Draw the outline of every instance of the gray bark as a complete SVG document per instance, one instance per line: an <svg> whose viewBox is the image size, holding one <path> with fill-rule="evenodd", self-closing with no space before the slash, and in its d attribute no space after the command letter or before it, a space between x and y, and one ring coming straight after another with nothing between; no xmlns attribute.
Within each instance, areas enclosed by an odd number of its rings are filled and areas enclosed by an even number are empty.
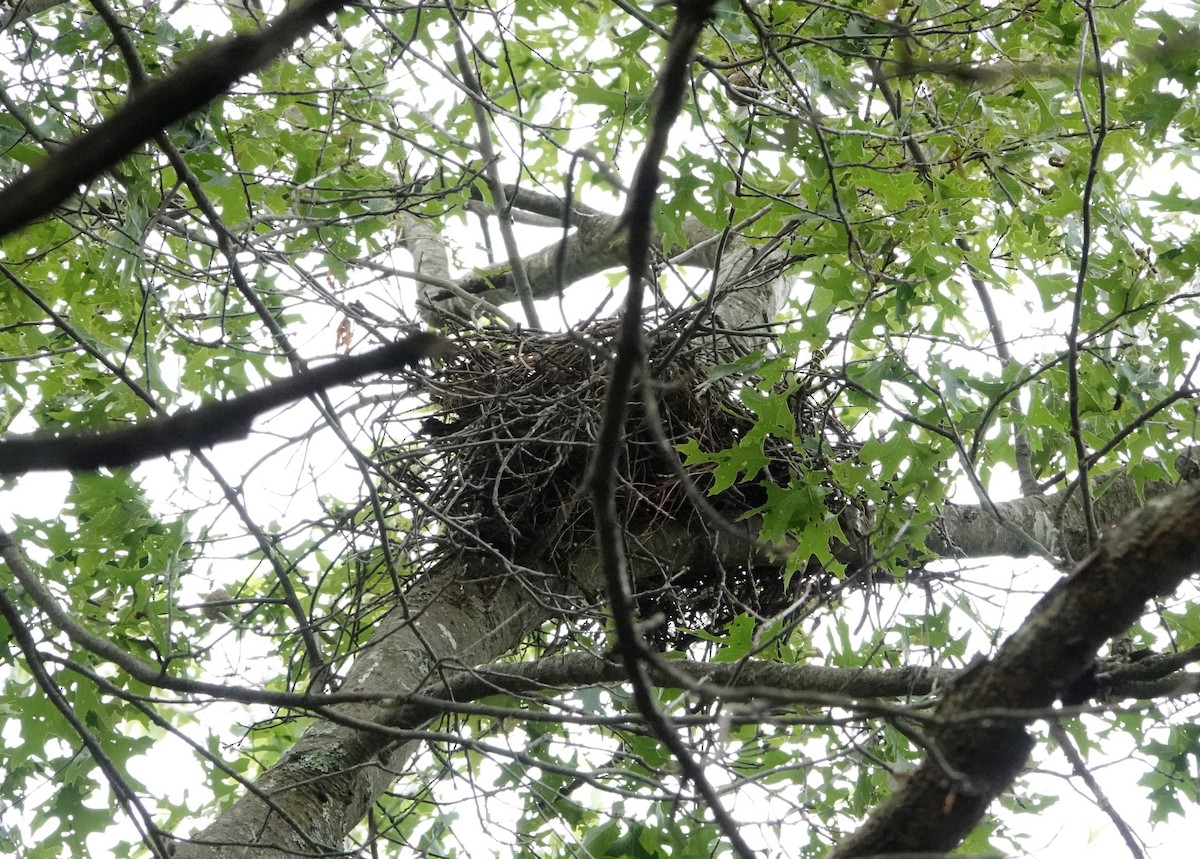
<svg viewBox="0 0 1200 859"><path fill-rule="evenodd" d="M255 781L254 786L198 835L179 844L175 857L255 857L276 859L326 852L337 855L344 849L344 838L392 780L417 743L397 744L384 734L353 727L351 723L387 725L391 706L375 703L349 703L331 709L331 719L314 722L292 749ZM467 584L460 570L446 570L415 589L379 623L370 645L360 654L340 692L385 694L420 689L463 664L492 659L513 647L538 619L515 585L490 586L487 580Z"/></svg>

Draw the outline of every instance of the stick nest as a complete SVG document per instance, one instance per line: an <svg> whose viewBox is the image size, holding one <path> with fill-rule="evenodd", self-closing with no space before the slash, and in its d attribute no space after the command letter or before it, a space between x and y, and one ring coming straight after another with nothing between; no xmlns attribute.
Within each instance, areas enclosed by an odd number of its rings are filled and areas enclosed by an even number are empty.
<svg viewBox="0 0 1200 859"><path fill-rule="evenodd" d="M585 482L593 444L599 430L608 382L608 344L615 336L615 323L608 322L589 330L588 335L516 333L506 329L469 332L456 340L456 352L425 383L434 412L421 418L417 443L380 450L380 458L404 494L420 500L411 530L427 557L433 544L443 553L483 550L553 561L594 540L594 522ZM665 450L692 440L706 453L734 448L759 419L732 395L731 384L710 384L702 355L674 349L677 331L648 336L649 367L662 430L657 434L638 393L631 396L617 500L620 519L634 539L668 522L684 524L700 541L713 539L712 523L689 500L678 469ZM748 561L735 569L719 564L665 572L662 582L638 595L643 616L665 614L662 637L673 639L681 626L714 627L745 608L768 613L794 601L796 586L785 592L777 565ZM814 454L798 451L792 442L768 436L765 443L770 466L708 500L718 513L732 522L766 502L763 480L786 486L791 474L815 467ZM794 387L785 394L797 423L797 437L817 439L820 410L807 393ZM699 463L684 467L688 479L705 495L713 484L713 464ZM834 512L847 505L841 493L831 489L825 501Z"/></svg>

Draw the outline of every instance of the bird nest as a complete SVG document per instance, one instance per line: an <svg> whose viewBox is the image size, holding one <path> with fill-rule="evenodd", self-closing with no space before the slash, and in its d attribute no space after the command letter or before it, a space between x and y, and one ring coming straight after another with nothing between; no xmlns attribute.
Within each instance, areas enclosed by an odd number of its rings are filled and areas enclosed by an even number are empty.
<svg viewBox="0 0 1200 859"><path fill-rule="evenodd" d="M426 557L434 544L445 554L484 549L511 557L534 556L548 561L594 538L594 524L585 480L609 382L609 351L616 324L610 322L590 330L587 335L522 333L509 330L474 331L457 338L454 353L424 382L433 412L422 417L414 444L382 449L379 456L404 494L421 499L410 534L419 534ZM677 446L693 442L701 451L719 452L737 445L759 420L734 395L730 383L711 384L702 355L676 354L677 331L648 337L648 362L658 418L648 415L639 393L631 394L617 493L618 517L630 535L643 535L668 522L683 525L700 539L712 532L712 512L733 522L765 503L764 479L783 486L798 469L812 470L814 454L798 451L792 441L767 437L768 468L709 499L712 508L701 514L689 499L685 479L706 495L714 481L712 462L680 466ZM672 630L682 625L708 627L748 606L764 611L792 601L774 564L768 578L749 561L735 569L696 568L673 575L668 586L642 592L642 613L666 613ZM787 395L801 437L817 436L819 411L809 395L792 386ZM826 499L832 509L846 504L837 491Z"/></svg>

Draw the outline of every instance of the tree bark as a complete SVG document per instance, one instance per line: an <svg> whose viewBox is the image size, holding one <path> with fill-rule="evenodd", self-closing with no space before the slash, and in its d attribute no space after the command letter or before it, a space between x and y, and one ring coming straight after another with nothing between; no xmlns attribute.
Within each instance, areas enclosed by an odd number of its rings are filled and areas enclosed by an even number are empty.
<svg viewBox="0 0 1200 859"><path fill-rule="evenodd" d="M1034 741L1025 728L1032 719L1020 711L1048 708L1064 688L1091 664L1097 650L1108 638L1120 634L1141 616L1148 600L1172 592L1184 578L1200 570L1200 484L1194 483L1151 501L1135 516L1109 534L1098 548L1046 594L1022 626L1001 647L994 657L958 680L938 708L936 728L929 736L930 754L905 785L874 811L860 830L843 841L830 853L830 859L871 856L876 854L952 850L974 828L990 804L1024 769Z"/></svg>
<svg viewBox="0 0 1200 859"><path fill-rule="evenodd" d="M380 703L349 703L331 709L328 720L315 721L291 750L254 781L253 787L196 836L179 844L177 858L232 856L277 859L325 852L341 854L345 838L403 766L418 743L398 744L384 733L355 727L350 723L386 725L393 707ZM371 642L357 658L340 692L384 694L423 689L446 673L480 661L490 661L515 646L544 617L522 593L516 579L497 569L482 577L481 572L447 568L413 590L378 624Z"/></svg>

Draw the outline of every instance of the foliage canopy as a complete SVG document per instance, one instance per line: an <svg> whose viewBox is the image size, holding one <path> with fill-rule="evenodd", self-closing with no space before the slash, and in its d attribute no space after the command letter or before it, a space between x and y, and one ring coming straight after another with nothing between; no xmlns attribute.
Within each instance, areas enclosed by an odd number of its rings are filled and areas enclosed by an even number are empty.
<svg viewBox="0 0 1200 859"><path fill-rule="evenodd" d="M1194 662L1200 655L1196 488L1197 457L1197 159L1200 22L1192 8L1142 3L893 0L630 3L625 0L286 4L6 3L0 27L0 429L5 435L101 433L230 400L430 327L444 336L427 365L309 394L257 424L247 440L119 468L42 475L3 460L0 849L15 855L356 855L687 856L1032 851L1041 812L1070 804L1068 783L1094 800L1095 823L1137 857L1153 828L1200 803ZM615 320L638 239L651 250L646 304ZM704 17L688 62L672 66L671 31ZM652 208L635 196L651 162L661 171ZM662 90L673 84L685 95L679 118L664 117ZM674 118L668 145L656 162L648 149Z"/></svg>

